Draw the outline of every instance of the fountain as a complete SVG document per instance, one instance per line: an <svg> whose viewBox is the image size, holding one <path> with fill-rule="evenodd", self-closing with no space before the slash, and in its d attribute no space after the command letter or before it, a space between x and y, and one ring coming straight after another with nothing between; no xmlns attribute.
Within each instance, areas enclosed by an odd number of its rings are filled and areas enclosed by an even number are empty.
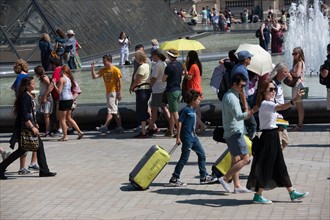
<svg viewBox="0 0 330 220"><path fill-rule="evenodd" d="M319 72L319 68L326 58L326 48L330 41L330 34L328 17L323 15L321 9L322 1L318 0L314 0L314 4L310 5L308 4L309 0L301 0L298 4L294 3L293 2L289 10L290 16L288 26L288 30L285 36L285 59L288 63L286 64L291 68L293 61L292 52L293 48L297 47L301 47L304 51L306 66L306 72L311 74Z"/></svg>

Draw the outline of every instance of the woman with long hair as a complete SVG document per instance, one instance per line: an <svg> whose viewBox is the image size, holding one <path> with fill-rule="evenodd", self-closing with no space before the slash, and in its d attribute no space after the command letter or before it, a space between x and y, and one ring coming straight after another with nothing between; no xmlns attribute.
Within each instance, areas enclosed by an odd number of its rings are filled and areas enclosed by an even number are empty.
<svg viewBox="0 0 330 220"><path fill-rule="evenodd" d="M44 67L45 71L50 70L49 67L49 63L51 52L53 49L49 35L47 33L43 33L40 38L39 43L39 47L41 54L41 58L42 66Z"/></svg>
<svg viewBox="0 0 330 220"><path fill-rule="evenodd" d="M201 85L202 79L202 65L199 59L198 55L196 51L190 50L192 51L189 51L187 56L186 67L188 69L184 71L184 76L185 76L182 87L186 87L181 89L183 89L183 97L185 100L185 93L190 90L192 89L199 92L201 95L202 93L202 89ZM196 130L197 133L201 133L205 130L207 126L203 123L201 119L201 113L199 104L196 108L197 121Z"/></svg>
<svg viewBox="0 0 330 220"><path fill-rule="evenodd" d="M63 55L65 51L65 47L66 39L65 32L59 28L56 30L55 45L54 50L58 56L59 56L61 60L61 64L63 64L64 60L63 59Z"/></svg>
<svg viewBox="0 0 330 220"><path fill-rule="evenodd" d="M78 139L82 138L84 134L80 129L76 122L75 121L72 117L72 112L73 96L72 92L76 85L75 84L74 78L69 67L70 66L63 66L61 70L61 77L58 86L55 81L56 80L52 81L55 91L60 95L59 108L59 112L60 124L63 131L63 137L58 140L59 141L68 141L68 137L67 132L68 128L66 122L68 122L78 133Z"/></svg>
<svg viewBox="0 0 330 220"><path fill-rule="evenodd" d="M53 99L50 93L45 99L47 100L45 102L43 101L46 94L47 89L51 82L49 78L45 73L45 71L43 67L39 65L40 66L35 67L34 70L35 73L40 82L39 81L39 85L40 93L38 99L40 107L39 110L44 116L45 128L45 132L44 137L51 136L50 125L50 114L52 114L53 106Z"/></svg>
<svg viewBox="0 0 330 220"><path fill-rule="evenodd" d="M304 86L303 82L304 82L305 61L305 58L304 53L301 47L298 47L294 48L292 53L293 59L293 67L290 72L291 73L289 76L299 77L299 78L296 84L292 89L292 98L296 96L296 95ZM297 126L293 129L295 131L299 131L303 130L304 113L304 109L303 105L302 100L300 100L295 103L297 111L298 111L298 122Z"/></svg>
<svg viewBox="0 0 330 220"><path fill-rule="evenodd" d="M258 145L256 139L253 140L253 151L255 152L247 184L247 188L256 191L253 200L254 203L265 204L269 204L273 202L262 196L264 189L272 189L276 187L286 187L290 197L291 201L296 201L308 195L308 192L304 193L298 192L292 188L292 184L290 179L284 159L280 143L278 128L276 124L277 112L283 110L290 108L295 103L300 100L302 95L304 95L304 91L299 91L291 101L283 104L275 103L274 100L276 92L276 88L271 79L269 79L264 81L258 91L256 105L259 109L259 117L261 134Z"/></svg>
<svg viewBox="0 0 330 220"><path fill-rule="evenodd" d="M15 122L15 126L13 134L10 140L10 146L13 150L17 141L18 143L18 149L16 150L0 164L0 179L8 179L4 174L7 167L13 162L20 157L24 155L26 151L22 149L21 145L20 140L21 129L25 128L31 130L35 136L39 136L39 127L35 120L33 115L35 114L34 110L34 106L33 97L32 91L35 90L35 82L33 76L29 76L22 79L18 91L16 99L14 104L13 111L16 117ZM38 137L39 143L39 147L37 151L37 155L39 168L39 177L47 177L54 176L57 174L49 171L44 150L43 142L40 137Z"/></svg>

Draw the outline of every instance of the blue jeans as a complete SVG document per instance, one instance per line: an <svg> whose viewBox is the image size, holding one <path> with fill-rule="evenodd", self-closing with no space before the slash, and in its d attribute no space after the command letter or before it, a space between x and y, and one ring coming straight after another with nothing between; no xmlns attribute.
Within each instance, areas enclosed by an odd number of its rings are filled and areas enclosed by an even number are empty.
<svg viewBox="0 0 330 220"><path fill-rule="evenodd" d="M186 142L182 142L181 156L176 166L173 174L173 178L174 177L179 179L182 170L186 164L189 158L191 150L192 150L197 154L198 158L198 164L199 168L200 178L203 178L208 175L206 169L206 156L203 148L199 140L198 141L197 137L195 141Z"/></svg>

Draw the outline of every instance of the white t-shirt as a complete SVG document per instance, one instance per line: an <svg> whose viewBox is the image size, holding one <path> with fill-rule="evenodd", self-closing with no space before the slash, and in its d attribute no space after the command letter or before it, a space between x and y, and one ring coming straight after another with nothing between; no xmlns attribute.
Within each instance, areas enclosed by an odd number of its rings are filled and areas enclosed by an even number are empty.
<svg viewBox="0 0 330 220"><path fill-rule="evenodd" d="M162 93L165 91L166 87L166 82L164 82L162 81L162 77L163 77L166 65L164 61L159 60L158 62L153 65L152 70L152 77L157 79L155 83L153 84L152 89L152 93Z"/></svg>
<svg viewBox="0 0 330 220"><path fill-rule="evenodd" d="M268 101L264 100L264 102L263 100L259 109L259 116L260 126L260 130L268 129L272 129L277 128L276 123L277 115L277 111L276 113L275 108L277 104L272 101Z"/></svg>

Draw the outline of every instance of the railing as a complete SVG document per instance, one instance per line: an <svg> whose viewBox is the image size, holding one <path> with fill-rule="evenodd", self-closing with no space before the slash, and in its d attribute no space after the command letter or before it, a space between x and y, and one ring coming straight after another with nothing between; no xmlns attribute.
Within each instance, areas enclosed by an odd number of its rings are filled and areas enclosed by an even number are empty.
<svg viewBox="0 0 330 220"><path fill-rule="evenodd" d="M247 0L243 1L226 1L225 3L225 7L232 8L250 7L254 7L254 0Z"/></svg>

